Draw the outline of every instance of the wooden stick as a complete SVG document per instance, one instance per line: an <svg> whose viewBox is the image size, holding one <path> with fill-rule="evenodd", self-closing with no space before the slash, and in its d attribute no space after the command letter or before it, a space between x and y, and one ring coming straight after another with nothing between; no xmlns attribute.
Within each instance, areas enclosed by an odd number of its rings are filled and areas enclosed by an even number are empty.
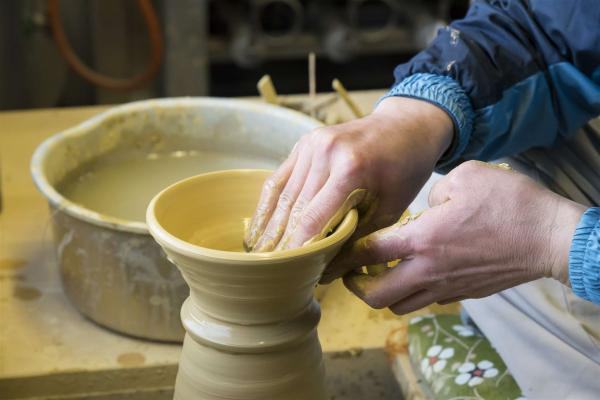
<svg viewBox="0 0 600 400"><path fill-rule="evenodd" d="M332 96L326 98L322 100L316 101L315 103L310 105L308 109L309 112L316 111L316 112L323 108L329 107L338 101L338 97L334 95L330 95Z"/></svg>
<svg viewBox="0 0 600 400"><path fill-rule="evenodd" d="M278 98L277 93L270 76L268 75L269 74L265 75L258 81L257 86L258 91L262 99L266 102L272 104L279 104L280 102Z"/></svg>
<svg viewBox="0 0 600 400"><path fill-rule="evenodd" d="M314 52L310 52L308 57L309 87L310 116L314 118L316 115L316 110L315 106L316 98L316 57Z"/></svg>
<svg viewBox="0 0 600 400"><path fill-rule="evenodd" d="M1 164L2 159L0 157L0 215L2 212L3 208L2 191L2 177Z"/></svg>
<svg viewBox="0 0 600 400"><path fill-rule="evenodd" d="M352 99L345 88L342 84L337 78L332 81L332 87L344 101L350 109L355 116L355 117L360 118L364 115L363 114L356 104Z"/></svg>

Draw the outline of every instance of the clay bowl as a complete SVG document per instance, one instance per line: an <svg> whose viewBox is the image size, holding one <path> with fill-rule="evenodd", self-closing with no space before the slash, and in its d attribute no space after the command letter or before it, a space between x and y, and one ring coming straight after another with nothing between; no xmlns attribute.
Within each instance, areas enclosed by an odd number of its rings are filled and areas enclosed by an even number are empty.
<svg viewBox="0 0 600 400"><path fill-rule="evenodd" d="M328 253L330 259L354 231L357 225L358 215L355 209L348 213L334 231L323 239L311 243L299 248L280 251L249 253L244 250L243 241L244 233L256 208L263 184L272 171L253 169L233 169L197 175L178 182L166 188L153 198L147 209L146 218L151 235L169 253L176 253L205 260L222 260L233 267L237 264L244 265L256 264L260 265L277 263L286 260L300 259L310 254Z"/></svg>
<svg viewBox="0 0 600 400"><path fill-rule="evenodd" d="M187 335L184 342L175 389L175 399L327 399L322 358L316 330L320 315L319 306L313 296L313 289L327 264L356 229L358 217L356 210L351 210L333 232L325 238L295 249L260 253L246 253L243 248L243 237L257 203L263 183L270 172L262 170L230 170L199 175L179 182L162 191L151 201L146 216L150 232L182 274L190 289L190 296L183 305L181 316Z"/></svg>
<svg viewBox="0 0 600 400"><path fill-rule="evenodd" d="M265 294L264 287L259 290L269 299L262 309L272 310L282 306L290 297L290 291L280 282L275 281L280 273L290 275L291 282L284 282L294 285L299 283L293 279L310 271L308 280L302 280L301 287L309 289L306 295L312 297L312 291L327 263L354 231L357 223L357 211L349 212L333 233L322 239L299 248L273 252L249 253L243 249L243 235L257 204L262 186L270 172L265 170L227 170L198 175L173 184L154 197L147 210L147 222L151 234L175 263L180 259L198 260L207 264L188 272L192 275L206 273L200 284L210 286L209 294L204 295L207 307L219 298L219 302L232 291L238 293L232 296L231 308L221 310L212 316L221 319L225 317L241 324L268 322L256 319L250 311L257 305L248 300L253 284L266 285L259 279L264 279L272 286L270 292ZM307 299L302 299L300 306L307 305ZM242 297L249 301L239 304ZM277 266L285 263L286 269ZM281 296L280 300L275 299L277 295Z"/></svg>
<svg viewBox="0 0 600 400"><path fill-rule="evenodd" d="M181 306L188 293L188 288L177 269L168 262L160 248L151 237L143 217L146 206L142 207L140 221L117 218L80 205L65 197L61 191L62 184L89 163L109 160L114 154L147 153L186 150L216 150L224 152L253 154L262 163L251 168L275 168L288 154L301 135L320 125L318 121L296 112L256 102L208 98L183 98L142 101L113 108L44 141L35 151L31 164L32 176L39 190L48 200L50 206L54 240L61 278L66 295L80 312L94 321L113 330L139 337L168 341L182 341L184 332L179 316ZM204 171L233 168L222 163L214 167L210 163L202 166ZM113 201L119 201L119 193L113 193ZM190 171L189 177L199 172Z"/></svg>

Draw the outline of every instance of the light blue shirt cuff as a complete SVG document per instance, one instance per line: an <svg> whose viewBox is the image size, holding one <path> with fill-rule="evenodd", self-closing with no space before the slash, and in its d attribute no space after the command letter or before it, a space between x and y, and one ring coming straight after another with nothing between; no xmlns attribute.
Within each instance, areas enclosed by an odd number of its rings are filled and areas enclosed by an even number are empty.
<svg viewBox="0 0 600 400"><path fill-rule="evenodd" d="M594 207L587 210L582 216L574 234L570 250L569 259L569 277L573 292L578 296L589 301L600 304L600 207Z"/></svg>
<svg viewBox="0 0 600 400"><path fill-rule="evenodd" d="M386 98L395 96L415 98L429 102L445 110L453 121L455 129L454 141L451 147L438 163L437 168L442 171L447 171L451 169L465 150L471 136L475 114L468 96L462 87L452 77L425 73L417 73L406 78L393 86L390 90L380 101Z"/></svg>

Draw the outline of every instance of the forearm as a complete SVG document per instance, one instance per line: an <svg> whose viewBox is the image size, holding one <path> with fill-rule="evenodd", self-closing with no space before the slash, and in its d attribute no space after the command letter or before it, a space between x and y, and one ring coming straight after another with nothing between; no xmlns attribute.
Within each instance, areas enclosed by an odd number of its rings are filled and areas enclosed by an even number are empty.
<svg viewBox="0 0 600 400"><path fill-rule="evenodd" d="M533 1L475 2L466 17L441 30L430 46L407 63L398 66L395 72L396 82L388 95L419 98L437 105L448 113L454 122L454 144L437 165L438 169L445 172L467 159L492 160L502 156L513 155L532 147L552 146L558 138L572 135L586 121L600 112L600 31L586 29L589 23L596 26L600 13L600 3L582 0L570 2L559 8L549 2Z"/></svg>
<svg viewBox="0 0 600 400"><path fill-rule="evenodd" d="M453 164L464 151L470 140L475 116L469 97L461 86L450 77L424 73L420 73L411 76L397 83L383 98L380 104L391 102L390 98L408 98L431 104L427 107L437 106L438 113L445 113L453 128L448 131L449 135L445 139L444 151L440 153L436 163L438 168Z"/></svg>
<svg viewBox="0 0 600 400"><path fill-rule="evenodd" d="M597 304L600 304L600 207L590 208L582 215L574 234L569 254L569 277L572 289L576 295Z"/></svg>
<svg viewBox="0 0 600 400"><path fill-rule="evenodd" d="M452 114L440 108L438 103L431 102L421 98L414 98L387 96L379 102L372 115L379 119L380 123L390 124L389 130L400 132L404 135L416 136L413 142L418 144L416 148L408 149L411 153L418 152L421 157L425 157L431 160L433 165L437 164L444 154L448 152L453 139L454 129ZM415 129L406 129L412 127Z"/></svg>

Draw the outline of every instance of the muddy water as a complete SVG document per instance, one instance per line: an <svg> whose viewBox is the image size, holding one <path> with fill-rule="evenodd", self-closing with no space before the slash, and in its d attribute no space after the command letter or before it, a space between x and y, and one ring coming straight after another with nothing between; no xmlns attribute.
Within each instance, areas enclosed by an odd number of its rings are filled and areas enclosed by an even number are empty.
<svg viewBox="0 0 600 400"><path fill-rule="evenodd" d="M145 221L146 207L154 195L172 183L190 176L212 171L228 169L245 168L274 169L278 165L277 161L246 154L227 153L215 151L177 151L165 154L153 153L143 156L139 155L126 157L122 156L89 164L76 173L71 175L60 187L60 192L68 199L94 211L110 216L133 221Z"/></svg>

